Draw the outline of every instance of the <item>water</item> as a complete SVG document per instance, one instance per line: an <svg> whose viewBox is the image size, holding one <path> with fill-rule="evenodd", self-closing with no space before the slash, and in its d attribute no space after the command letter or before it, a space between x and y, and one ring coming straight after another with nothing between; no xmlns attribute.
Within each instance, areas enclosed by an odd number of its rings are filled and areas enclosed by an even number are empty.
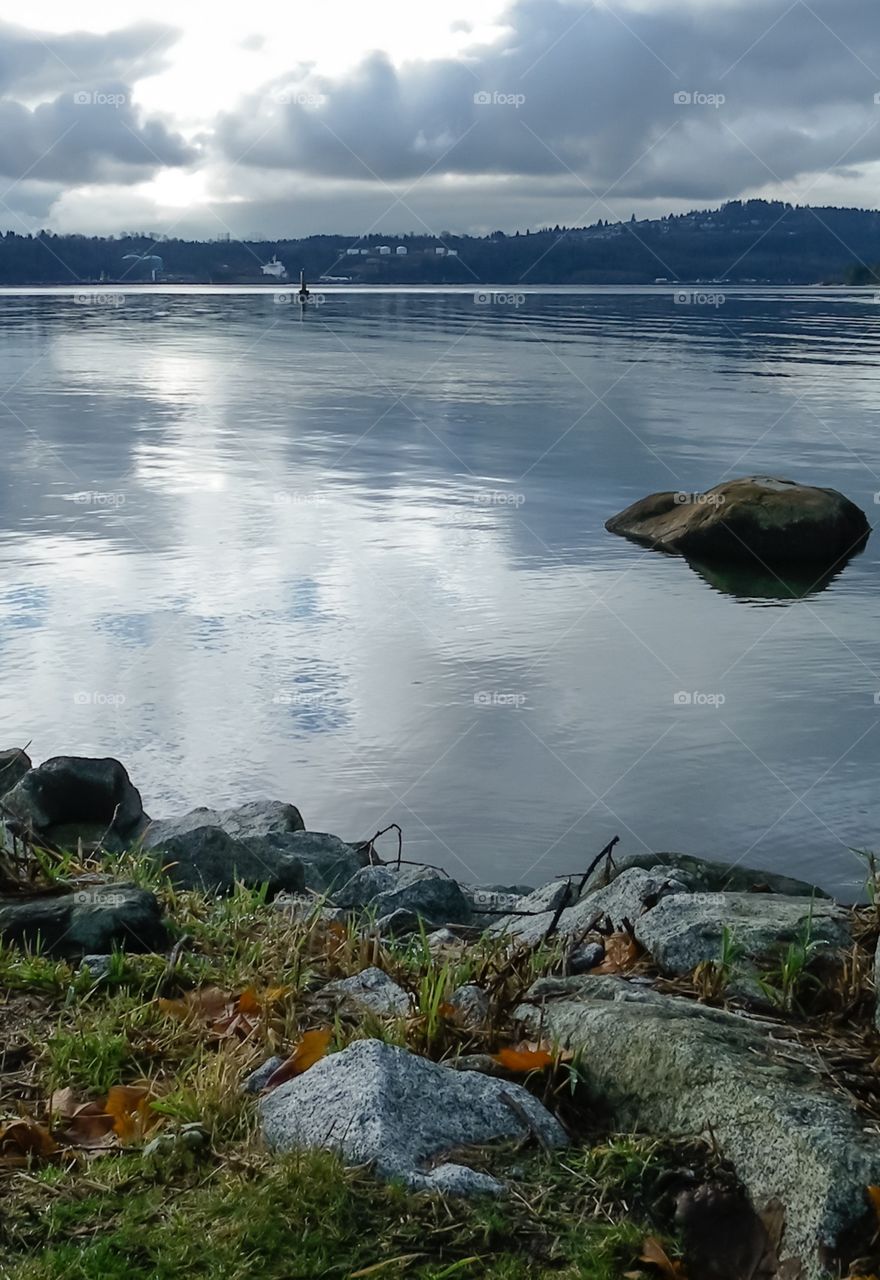
<svg viewBox="0 0 880 1280"><path fill-rule="evenodd" d="M880 737L880 582L877 539L831 583L803 599L769 599L749 583L707 581L683 561L644 551L603 531L603 520L640 496L659 489L700 490L729 476L764 472L838 486L873 516L880 483L880 310L858 290L727 291L723 305L676 305L669 289L526 292L521 305L475 303L472 292L330 292L305 315L265 293L165 289L83 301L68 291L0 295L0 557L0 747L32 742L31 754L111 754L123 759L153 816L265 795L297 802L309 827L362 838L395 820L404 828L405 851L472 880L535 883L581 867L616 832L625 850L670 849L742 859L853 892L863 877L850 847L874 845Z"/></svg>

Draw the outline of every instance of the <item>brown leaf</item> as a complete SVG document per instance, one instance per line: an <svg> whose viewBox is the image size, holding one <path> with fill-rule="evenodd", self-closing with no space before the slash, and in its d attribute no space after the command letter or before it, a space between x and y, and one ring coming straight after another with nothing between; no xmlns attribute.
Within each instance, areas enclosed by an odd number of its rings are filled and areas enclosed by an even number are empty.
<svg viewBox="0 0 880 1280"><path fill-rule="evenodd" d="M686 1280L686 1273L679 1262L671 1260L659 1240L652 1236L644 1240L639 1261L651 1264L660 1270L662 1274L670 1280Z"/></svg>
<svg viewBox="0 0 880 1280"><path fill-rule="evenodd" d="M114 1126L115 1117L105 1112L103 1101L95 1101L78 1107L61 1135L66 1145L84 1148L105 1147L115 1144Z"/></svg>
<svg viewBox="0 0 880 1280"><path fill-rule="evenodd" d="M508 1070L516 1072L527 1072L535 1070L542 1070L553 1064L554 1056L541 1045L524 1044L517 1047L505 1047L492 1056L493 1060Z"/></svg>
<svg viewBox="0 0 880 1280"><path fill-rule="evenodd" d="M268 1080L265 1087L271 1089L306 1071L326 1054L333 1032L332 1026L308 1031L302 1036L296 1048L286 1061L280 1065Z"/></svg>
<svg viewBox="0 0 880 1280"><path fill-rule="evenodd" d="M215 987L207 987L187 992L181 999L171 999L159 998L158 1005L162 1012L182 1020L202 1021L210 1023L225 1015L230 1016L234 1011L235 1000L232 995Z"/></svg>
<svg viewBox="0 0 880 1280"><path fill-rule="evenodd" d="M624 932L610 934L605 940L605 957L601 964L595 967L591 972L595 974L616 974L630 969L641 956L642 950L637 942L628 934Z"/></svg>
<svg viewBox="0 0 880 1280"><path fill-rule="evenodd" d="M23 1118L12 1121L0 1129L0 1156L8 1157L36 1155L45 1157L53 1154L59 1149L48 1129L30 1117Z"/></svg>

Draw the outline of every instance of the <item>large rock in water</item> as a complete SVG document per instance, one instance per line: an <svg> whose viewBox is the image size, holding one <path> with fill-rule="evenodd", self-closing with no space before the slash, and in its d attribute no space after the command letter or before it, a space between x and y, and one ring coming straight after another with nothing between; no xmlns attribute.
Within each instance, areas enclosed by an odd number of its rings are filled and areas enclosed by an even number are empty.
<svg viewBox="0 0 880 1280"><path fill-rule="evenodd" d="M860 550L871 531L865 512L834 489L809 486L777 478L757 476L725 482L699 495L668 492L653 494L637 502L606 522L606 529L657 549L704 561L755 559L765 564L802 562L828 567Z"/></svg>
<svg viewBox="0 0 880 1280"><path fill-rule="evenodd" d="M666 867L670 875L684 882L692 892L755 892L781 894L789 896L828 898L828 893L809 882L761 869L744 866L740 863L706 859L695 855L675 852L643 852L615 858L610 864L601 864L590 877L586 887L588 891L608 885L625 871L635 867L648 871Z"/></svg>
<svg viewBox="0 0 880 1280"><path fill-rule="evenodd" d="M550 1146L566 1145L566 1135L554 1117L522 1086L472 1072L459 1072L378 1040L361 1040L313 1065L308 1071L264 1096L260 1103L263 1131L270 1147L282 1151L316 1147L337 1150L349 1164L373 1163L380 1177L402 1179L410 1188L452 1194L497 1193L503 1189L498 1180L451 1162L428 1167L435 1157L452 1149L536 1133Z"/></svg>
<svg viewBox="0 0 880 1280"><path fill-rule="evenodd" d="M74 845L80 836L87 842L101 840L110 851L117 851L135 839L147 821L139 793L132 783L124 766L116 759L59 756L29 770L3 798L3 807L24 830L57 843Z"/></svg>
<svg viewBox="0 0 880 1280"><path fill-rule="evenodd" d="M154 894L131 884L84 885L72 892L25 897L0 897L0 938L4 943L34 947L39 943L48 953L62 957L81 957L85 955L106 954L118 947L135 952L162 951L168 944L168 935L160 905Z"/></svg>
<svg viewBox="0 0 880 1280"><path fill-rule="evenodd" d="M844 1094L826 1085L814 1052L785 1037L785 1028L766 1020L759 1021L648 990L619 978L587 977L538 981L516 1012L528 1031L581 1051L580 1070L592 1092L609 1108L613 1125L622 1132L639 1131L659 1135L711 1135L723 1155L731 1161L759 1211L772 1199L780 1200L786 1211L782 1253L800 1261L809 1280L816 1280L830 1272L829 1260L839 1236L859 1223L867 1211L866 1188L880 1181L880 1140L870 1135Z"/></svg>

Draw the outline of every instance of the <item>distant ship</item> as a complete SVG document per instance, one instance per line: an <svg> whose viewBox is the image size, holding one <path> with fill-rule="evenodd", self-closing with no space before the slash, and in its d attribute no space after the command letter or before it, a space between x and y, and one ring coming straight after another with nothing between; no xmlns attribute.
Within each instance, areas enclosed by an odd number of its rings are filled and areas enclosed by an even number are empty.
<svg viewBox="0 0 880 1280"><path fill-rule="evenodd" d="M285 265L277 259L277 255L273 255L271 260L261 266L262 275L276 280L286 280L288 274Z"/></svg>

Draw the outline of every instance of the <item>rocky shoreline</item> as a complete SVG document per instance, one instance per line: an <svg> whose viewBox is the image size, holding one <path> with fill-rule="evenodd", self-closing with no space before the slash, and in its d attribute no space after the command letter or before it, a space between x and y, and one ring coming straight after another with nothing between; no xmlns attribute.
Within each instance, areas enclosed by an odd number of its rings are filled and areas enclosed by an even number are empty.
<svg viewBox="0 0 880 1280"><path fill-rule="evenodd" d="M281 920L313 945L346 950L352 962L302 982L304 1019L330 1028L343 1019L351 1035L302 1071L290 1065L302 1051L287 1041L246 1075L240 1088L254 1099L263 1143L273 1152L328 1148L418 1192L504 1195L507 1177L474 1169L462 1149L505 1140L531 1141L548 1152L574 1143L582 1117L558 1105L546 1080L567 1069L589 1113L600 1108L610 1131L704 1140L731 1174L751 1228L707 1264L697 1238L721 1231L732 1195L709 1181L695 1201L693 1186L679 1193L689 1276L729 1278L868 1275L876 1231L880 1178L880 1104L875 1089L878 1054L874 970L880 919L874 907L847 907L805 881L680 853L622 855L612 844L581 873L540 886L464 884L436 868L378 854L375 843L309 831L294 804L259 800L226 810L202 809L152 822L121 763L59 756L35 768L22 751L0 752L0 810L4 833L0 888L0 939L7 948L44 951L100 985L119 953L164 956L179 1001L200 990L175 971L182 950L193 945L173 913L182 893L207 901L249 891L274 929ZM422 1028L417 1046L393 1029L409 1022ZM422 986L412 979L414 956L420 957ZM269 988L279 976L268 970L261 976Z"/></svg>

